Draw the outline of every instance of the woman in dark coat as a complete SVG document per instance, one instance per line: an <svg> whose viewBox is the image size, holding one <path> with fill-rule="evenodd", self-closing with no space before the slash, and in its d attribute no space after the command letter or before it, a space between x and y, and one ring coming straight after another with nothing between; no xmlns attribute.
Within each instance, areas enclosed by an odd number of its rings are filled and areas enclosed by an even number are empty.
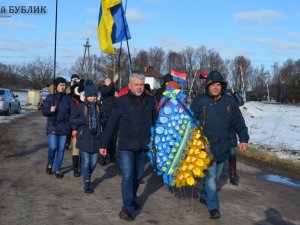
<svg viewBox="0 0 300 225"><path fill-rule="evenodd" d="M91 176L99 158L100 139L102 131L100 119L101 112L97 101L98 91L95 85L89 80L87 80L85 86L84 90L85 94L85 102L80 102L72 109L71 116L71 121L73 132L76 130L76 135L77 139L76 146L79 149L82 162L82 173L84 184L84 192L88 194L93 193L93 190L90 185Z"/></svg>
<svg viewBox="0 0 300 225"><path fill-rule="evenodd" d="M70 96L65 94L66 86L66 80L61 77L56 78L54 83L55 93L48 95L44 102L43 111L43 115L47 117L47 125L46 129L47 131L49 148L48 149L48 161L46 169L46 173L50 175L52 174L52 168L55 158L56 158L54 171L57 178L63 178L63 173L61 173L61 167L65 151L64 147L66 140L67 136L70 132L70 125L69 121L70 115L70 107L72 100Z"/></svg>

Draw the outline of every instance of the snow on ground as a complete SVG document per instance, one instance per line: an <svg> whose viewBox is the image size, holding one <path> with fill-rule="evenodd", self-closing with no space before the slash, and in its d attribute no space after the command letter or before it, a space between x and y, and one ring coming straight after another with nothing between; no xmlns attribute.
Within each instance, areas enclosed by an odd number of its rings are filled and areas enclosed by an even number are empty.
<svg viewBox="0 0 300 225"><path fill-rule="evenodd" d="M280 158L300 160L300 106L294 106L283 104L271 104L260 102L246 102L244 106L240 107L249 130L250 139L249 143L254 146L267 151L276 155Z"/></svg>
<svg viewBox="0 0 300 225"><path fill-rule="evenodd" d="M24 116L33 111L37 110L37 107L28 104L28 92L26 91L22 92L12 92L16 95L18 95L18 100L20 101L21 105L21 110L20 114L13 114L9 116L6 116L2 114L0 116L0 123L8 123L13 120L19 117Z"/></svg>
<svg viewBox="0 0 300 225"><path fill-rule="evenodd" d="M249 143L256 148L264 150L276 155L281 158L297 160L300 160L300 106L295 106L279 104L271 104L260 102L246 102L244 106L240 107L249 130L250 139ZM7 123L16 118L27 114L38 109L34 106L28 105L28 96L27 92L13 92L18 96L22 109L20 114L14 114L10 116L0 116L0 123Z"/></svg>

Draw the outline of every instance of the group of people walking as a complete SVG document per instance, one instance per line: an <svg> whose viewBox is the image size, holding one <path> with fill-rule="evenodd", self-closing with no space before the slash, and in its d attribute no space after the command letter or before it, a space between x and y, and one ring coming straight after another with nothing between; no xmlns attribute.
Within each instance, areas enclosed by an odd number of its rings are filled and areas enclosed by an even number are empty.
<svg viewBox="0 0 300 225"><path fill-rule="evenodd" d="M101 105L98 99L98 89L92 81L87 80L83 82L80 88L84 91L84 99L79 100L73 97L74 93L70 95L66 94L66 79L59 77L54 80L55 92L47 96L43 109L43 115L47 117L47 131L49 148L46 172L50 174L54 173L57 178L63 178L61 167L64 155L65 145L68 136L72 136L73 148L73 160L74 176L80 176L81 169L84 185L84 192L88 194L93 193L91 185L91 176L98 160L102 165L106 164L106 156L110 155L111 161L118 161L122 176L122 191L123 205L118 217L125 220L134 220L134 212L142 209L137 200L137 191L142 178L147 159L148 145L150 141L151 129L155 124L158 113L157 103L158 96L152 96L149 91L145 91L145 75L135 71L129 78L128 93L116 98L111 98ZM205 174L204 183L201 193L200 202L207 205L211 219L220 218L218 191L216 187L225 161L229 157L231 149L237 146L237 134L240 142L240 150L246 150L249 137L246 125L236 101L233 96L226 94L227 83L219 72L213 71L208 74L206 85L206 93L195 98L191 104L191 109L203 128L204 133L208 139L213 157L212 163ZM101 93L104 97L109 93L111 97L114 91L114 80L108 79L103 82ZM81 168L79 168L79 152L80 154ZM79 80L79 76L71 76L75 79ZM168 77L167 82L173 82ZM118 153L116 158L115 149Z"/></svg>

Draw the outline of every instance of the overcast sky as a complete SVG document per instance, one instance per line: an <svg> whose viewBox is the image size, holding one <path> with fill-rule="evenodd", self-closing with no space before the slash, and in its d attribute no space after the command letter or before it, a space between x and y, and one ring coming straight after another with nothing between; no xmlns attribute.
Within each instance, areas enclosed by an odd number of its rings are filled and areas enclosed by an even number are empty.
<svg viewBox="0 0 300 225"><path fill-rule="evenodd" d="M265 64L266 68L276 62L281 63L290 58L296 60L300 59L300 1L296 0L211 0L207 1L197 0L182 1L160 0L128 0L126 14L132 38L129 42L131 51L142 49L147 50L152 47L161 47L167 50L178 51L188 46L197 47L204 45L218 51L223 59L232 59L236 56L243 55L249 58L254 65ZM0 62L7 64L19 64L34 60L37 56L54 58L54 44L55 0L0 0L0 11L4 8L23 6L46 6L47 12L42 14L36 14L12 13L0 14ZM97 35L97 28L100 0L58 0L57 64L61 67L68 68L73 65L78 56L83 56L85 40L89 38L91 46L91 54L99 54L100 50ZM114 46L119 48L119 43ZM122 1L124 6L126 1Z"/></svg>

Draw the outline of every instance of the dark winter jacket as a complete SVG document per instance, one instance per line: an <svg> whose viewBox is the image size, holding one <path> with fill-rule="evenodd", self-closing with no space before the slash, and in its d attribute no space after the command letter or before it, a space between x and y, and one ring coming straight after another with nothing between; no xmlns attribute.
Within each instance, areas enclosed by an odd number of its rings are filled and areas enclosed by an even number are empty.
<svg viewBox="0 0 300 225"><path fill-rule="evenodd" d="M110 140L112 137L116 129L118 129L118 141L117 146L119 150L135 151L148 150L148 145L150 142L151 131L151 127L155 124L157 113L155 101L154 97L151 96L144 93L141 98L141 102L137 101L135 96L130 92L129 93L120 97L116 99L112 112L111 116L101 138L101 148L107 148Z"/></svg>
<svg viewBox="0 0 300 225"><path fill-rule="evenodd" d="M43 112L42 110L43 115L47 117L47 124L46 129L47 135L49 134L64 135L69 135L70 131L70 106L72 103L72 97L69 95L64 94L66 93L56 93L54 96L54 104L56 107L56 112L50 112L50 109L53 104L53 94L48 95L45 100L44 103L43 108Z"/></svg>
<svg viewBox="0 0 300 225"><path fill-rule="evenodd" d="M86 117L84 113L84 109L85 103L81 102L80 102L78 104L73 107L72 106L71 117L71 122L72 130L76 130L77 132L76 148L77 148L81 151L85 152L94 153L98 152L100 147L100 139L102 132L101 124L100 123L101 119L100 115L101 111L98 106L99 113L97 110L97 114L99 119L98 127L98 131L96 134L92 134L89 129L89 120L87 115Z"/></svg>
<svg viewBox="0 0 300 225"><path fill-rule="evenodd" d="M113 106L115 99L115 85L112 81L108 86L102 86L101 89L101 107L103 108L102 113L103 111L102 119L102 125L105 126L111 114Z"/></svg>
<svg viewBox="0 0 300 225"><path fill-rule="evenodd" d="M196 117L200 122L203 127L203 131L205 135L208 139L210 144L210 148L214 157L214 161L223 161L227 159L229 154L230 149L233 145L232 135L234 130L238 135L240 142L247 143L249 139L248 131L243 117L234 98L224 93L225 92L227 85L223 78L218 76L218 74L214 74L214 76L208 76L208 81L211 81L207 84L207 88L211 83L215 83L220 82L222 85L222 94L221 98L215 101L214 97L208 95L208 90L204 95L196 97L193 101L191 105L191 109Z"/></svg>

